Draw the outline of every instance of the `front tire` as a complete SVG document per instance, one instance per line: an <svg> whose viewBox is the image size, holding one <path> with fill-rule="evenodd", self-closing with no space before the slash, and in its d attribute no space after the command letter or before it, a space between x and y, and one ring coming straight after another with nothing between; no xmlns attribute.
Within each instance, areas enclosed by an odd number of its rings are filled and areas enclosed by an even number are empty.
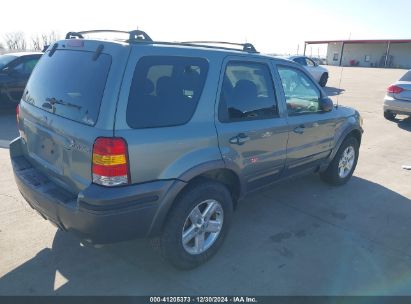
<svg viewBox="0 0 411 304"><path fill-rule="evenodd" d="M328 73L323 73L320 79L319 84L321 87L325 87L328 81Z"/></svg>
<svg viewBox="0 0 411 304"><path fill-rule="evenodd" d="M233 213L233 203L230 192L223 184L209 180L203 179L190 186L177 200L166 221L160 241L160 246L163 257L177 268L186 270L194 268L204 263L212 257L218 250L221 246L228 231Z"/></svg>
<svg viewBox="0 0 411 304"><path fill-rule="evenodd" d="M321 179L326 182L333 185L342 185L348 182L352 175L356 167L358 159L359 153L359 144L358 140L354 137L350 136L344 140L336 154L326 170L320 174Z"/></svg>
<svg viewBox="0 0 411 304"><path fill-rule="evenodd" d="M394 121L396 117L396 114L393 113L389 111L384 111L384 118L391 121Z"/></svg>

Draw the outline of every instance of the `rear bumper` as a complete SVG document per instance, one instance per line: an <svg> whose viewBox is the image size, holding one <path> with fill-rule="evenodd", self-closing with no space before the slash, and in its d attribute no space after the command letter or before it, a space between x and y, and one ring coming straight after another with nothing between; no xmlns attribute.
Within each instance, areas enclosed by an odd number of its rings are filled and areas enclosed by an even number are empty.
<svg viewBox="0 0 411 304"><path fill-rule="evenodd" d="M85 241L96 244L112 243L131 239L157 235L160 231L168 209L178 192L184 187L185 183L178 180L170 180L158 181L141 184L110 188L92 184L77 195L73 195L51 181L28 161L23 155L18 155L19 138L11 143L10 150L12 164L16 182L22 195L33 209L37 210L44 218L49 220L63 230L72 232Z"/></svg>
<svg viewBox="0 0 411 304"><path fill-rule="evenodd" d="M386 97L384 100L384 105L383 107L384 111L389 111L396 114L400 114L411 115L411 101L401 101L390 97Z"/></svg>

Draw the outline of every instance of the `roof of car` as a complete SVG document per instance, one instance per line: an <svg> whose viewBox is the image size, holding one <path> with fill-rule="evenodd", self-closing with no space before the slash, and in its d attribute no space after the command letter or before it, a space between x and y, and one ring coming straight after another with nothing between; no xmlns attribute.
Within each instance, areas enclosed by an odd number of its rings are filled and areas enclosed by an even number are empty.
<svg viewBox="0 0 411 304"><path fill-rule="evenodd" d="M176 42L158 41L154 40L146 33L140 30L126 31L112 30L94 30L75 32L68 32L63 41L67 42L73 39L81 39L98 42L109 43L128 44L132 46L144 46L160 47L173 49L188 49L209 52L239 55L246 55L262 57L271 59L274 58L280 60L287 59L277 57L267 54L262 54L256 50L254 46L250 43L234 43L222 41L194 41ZM91 38L84 35L95 34L97 33L115 33L128 34L130 39L116 39L98 38L99 37ZM59 41L54 45L58 45Z"/></svg>
<svg viewBox="0 0 411 304"><path fill-rule="evenodd" d="M76 32L68 32L65 37L65 42L74 39L82 39L107 43L129 44L135 46L139 45L144 46L171 48L177 49L180 48L210 52L219 53L239 55L243 55L256 56L268 59L273 59L290 62L292 57L287 58L283 58L267 54L263 54L257 51L253 44L247 42L245 43L234 43L222 41L196 41L174 42L158 41L154 40L145 32L140 30L124 31L105 29L107 30L92 30ZM97 33L116 33L127 34L129 35L128 39L104 39L98 38L91 39L85 35L96 34ZM58 41L53 47L58 47ZM243 48L234 48L233 46Z"/></svg>
<svg viewBox="0 0 411 304"><path fill-rule="evenodd" d="M149 44L155 47L158 46L169 48L181 48L194 50L198 50L203 52L207 52L222 53L227 55L231 55L254 56L269 59L274 59L282 61L291 62L290 58L284 57L275 56L268 54L257 52L249 52L239 49L233 49L221 47L214 47L210 48L209 46L190 44L181 43L177 42L173 43L169 43L165 42L165 43L153 41L153 42ZM137 43L133 45L139 45Z"/></svg>
<svg viewBox="0 0 411 304"><path fill-rule="evenodd" d="M237 49L222 46L224 47L214 46L212 43L208 45L185 42L178 42L156 41L139 41L129 42L122 40L113 39L95 38L82 38L82 40L103 43L111 43L125 45L129 45L133 47L157 47L175 49L182 49L197 50L203 52L218 53L222 53L228 55L238 55L255 56L270 59L283 60L288 62L290 61L288 58L275 56L258 52L250 52L242 50L241 48ZM56 42L59 44L73 39L65 39Z"/></svg>
<svg viewBox="0 0 411 304"><path fill-rule="evenodd" d="M17 57L25 56L36 55L41 55L44 53L38 52L16 52L12 53L6 53L2 55L11 55Z"/></svg>

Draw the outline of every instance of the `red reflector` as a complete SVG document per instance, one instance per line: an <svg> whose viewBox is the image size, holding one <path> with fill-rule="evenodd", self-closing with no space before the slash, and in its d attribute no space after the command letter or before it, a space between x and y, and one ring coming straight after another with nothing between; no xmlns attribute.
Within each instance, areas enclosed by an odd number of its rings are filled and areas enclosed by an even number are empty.
<svg viewBox="0 0 411 304"><path fill-rule="evenodd" d="M404 91L404 89L400 87L395 85L392 85L388 87L387 90L388 93L397 94L398 94Z"/></svg>
<svg viewBox="0 0 411 304"><path fill-rule="evenodd" d="M120 138L97 138L94 144L93 150L93 154L94 153L101 155L113 155L124 154L127 152L127 148L126 144L124 140Z"/></svg>
<svg viewBox="0 0 411 304"><path fill-rule="evenodd" d="M84 47L84 41L79 39L71 39L67 42L67 46L70 47Z"/></svg>
<svg viewBox="0 0 411 304"><path fill-rule="evenodd" d="M128 174L127 166L126 164L122 165L109 166L99 165L94 164L93 167L93 174L96 174L102 176L111 177L120 176L124 176Z"/></svg>

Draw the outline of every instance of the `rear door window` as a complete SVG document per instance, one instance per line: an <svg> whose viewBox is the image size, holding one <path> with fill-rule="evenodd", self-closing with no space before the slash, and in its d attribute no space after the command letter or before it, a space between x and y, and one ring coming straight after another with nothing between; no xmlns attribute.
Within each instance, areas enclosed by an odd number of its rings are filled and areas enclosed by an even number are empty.
<svg viewBox="0 0 411 304"><path fill-rule="evenodd" d="M310 67L314 67L315 65L314 61L312 61L312 60L308 58L304 58L306 62L305 66L306 65Z"/></svg>
<svg viewBox="0 0 411 304"><path fill-rule="evenodd" d="M257 62L250 62L232 61L227 64L225 72L221 91L219 109L219 117L220 121L224 122L244 120L263 119L272 118L278 116L277 102L275 96L272 78L269 68L266 64Z"/></svg>
<svg viewBox="0 0 411 304"><path fill-rule="evenodd" d="M297 57L293 59L293 61L298 63L304 66L307 66L307 60L306 62L305 58L301 57Z"/></svg>
<svg viewBox="0 0 411 304"><path fill-rule="evenodd" d="M97 120L101 102L105 87L111 63L111 56L107 54L102 54L95 60L93 60L94 52L63 50L57 50L50 58L47 52L39 62L33 72L27 85L23 98L24 101L57 115L89 125L94 125Z"/></svg>
<svg viewBox="0 0 411 304"><path fill-rule="evenodd" d="M7 65L9 64L18 57L13 55L1 55L0 58L0 69L2 69Z"/></svg>
<svg viewBox="0 0 411 304"><path fill-rule="evenodd" d="M203 90L208 70L208 64L207 60L200 58L169 56L147 56L140 59L136 66L130 90L126 117L128 125L132 128L148 128L172 126L185 124L190 120L194 113Z"/></svg>
<svg viewBox="0 0 411 304"><path fill-rule="evenodd" d="M409 71L401 77L400 81L411 81L411 70Z"/></svg>

